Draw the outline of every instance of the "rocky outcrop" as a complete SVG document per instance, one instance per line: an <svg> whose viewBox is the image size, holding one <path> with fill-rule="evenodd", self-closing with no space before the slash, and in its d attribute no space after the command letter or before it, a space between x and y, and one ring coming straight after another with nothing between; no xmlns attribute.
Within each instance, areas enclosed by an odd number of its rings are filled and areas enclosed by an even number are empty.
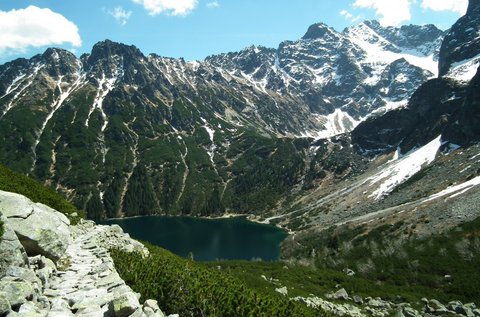
<svg viewBox="0 0 480 317"><path fill-rule="evenodd" d="M476 0L470 0L468 9L466 14L462 17L454 24L445 37L440 50L439 65L439 76L443 76L448 73L454 63L461 63L474 57L480 55L480 1Z"/></svg>
<svg viewBox="0 0 480 317"><path fill-rule="evenodd" d="M480 316L480 310L476 307L475 303L470 303L464 304L459 301L452 301L445 305L435 299L422 298L423 308L420 310L414 309L410 303L398 302L392 302L376 297L377 298L368 297L364 299L357 295L350 298L344 288L334 293L326 294L326 300L316 296L291 298L294 300L305 303L307 306L324 310L338 316L349 316L353 317L374 316L418 317L425 316L469 316L471 317ZM334 302L329 301L334 300Z"/></svg>
<svg viewBox="0 0 480 317"><path fill-rule="evenodd" d="M7 217L0 214L1 219L4 223L5 232L0 241L0 316L46 316L53 317L76 316L142 316L165 317L155 300L147 300L143 306L140 302L140 295L134 292L120 277L116 271L108 250L113 247L129 252L136 252L141 256L149 256L148 250L140 243L132 239L118 226L100 226L91 221L81 221L77 226L70 226L63 216L46 206L33 203L22 195L0 192L0 209ZM40 233L47 230L52 231L45 236ZM24 243L24 236L28 236L28 243ZM56 241L63 238L62 245ZM33 232L27 233L25 227ZM55 225L59 230L54 232Z"/></svg>
<svg viewBox="0 0 480 317"><path fill-rule="evenodd" d="M34 203L27 198L18 194L0 191L0 211L4 214L8 221L8 226L14 230L28 255L41 254L55 261L61 258L64 254L67 247L71 240L69 227L70 221L66 216L42 204Z"/></svg>

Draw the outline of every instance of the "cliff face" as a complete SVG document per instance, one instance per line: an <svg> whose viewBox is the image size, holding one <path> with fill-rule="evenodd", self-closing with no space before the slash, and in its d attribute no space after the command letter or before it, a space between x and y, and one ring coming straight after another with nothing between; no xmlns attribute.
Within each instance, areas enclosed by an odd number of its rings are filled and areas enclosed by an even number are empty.
<svg viewBox="0 0 480 317"><path fill-rule="evenodd" d="M470 0L467 13L455 23L448 32L441 46L439 58L439 76L441 77L447 75L453 68L458 67L465 63L471 62L471 59L480 59L480 1L476 0Z"/></svg>

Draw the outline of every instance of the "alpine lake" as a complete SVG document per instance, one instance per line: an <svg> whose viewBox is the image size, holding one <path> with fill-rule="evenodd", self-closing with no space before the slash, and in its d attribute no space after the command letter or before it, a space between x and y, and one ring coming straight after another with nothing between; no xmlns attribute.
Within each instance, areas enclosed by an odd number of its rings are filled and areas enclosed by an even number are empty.
<svg viewBox="0 0 480 317"><path fill-rule="evenodd" d="M271 261L278 260L280 253L280 244L288 235L286 231L271 225L252 222L243 217L211 219L177 216L147 216L130 218L105 220L101 224L118 224L124 231L137 240L144 241L164 248L182 257L191 257L197 261L232 260L256 260Z"/></svg>

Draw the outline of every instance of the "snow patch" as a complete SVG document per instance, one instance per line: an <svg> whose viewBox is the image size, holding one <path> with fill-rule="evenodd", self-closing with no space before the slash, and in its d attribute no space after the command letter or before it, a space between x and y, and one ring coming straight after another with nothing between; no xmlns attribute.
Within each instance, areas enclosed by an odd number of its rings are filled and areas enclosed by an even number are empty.
<svg viewBox="0 0 480 317"><path fill-rule="evenodd" d="M353 130L361 121L356 120L346 112L340 109L336 109L334 112L326 116L317 115L317 120L321 121L324 125L324 129L320 131L307 131L302 133L299 137L308 137L316 139L324 139L349 132Z"/></svg>
<svg viewBox="0 0 480 317"><path fill-rule="evenodd" d="M480 64L480 53L474 57L463 61L452 64L449 72L444 76L446 77L455 79L460 81L464 81L468 82L476 75L478 68Z"/></svg>
<svg viewBox="0 0 480 317"><path fill-rule="evenodd" d="M410 178L425 166L433 162L442 144L440 135L429 143L424 146L405 155L397 160L390 161L386 167L379 173L368 179L370 182L370 186L381 182L380 186L368 197L373 197L377 200L387 195L395 189L396 187ZM401 157L398 149L396 156Z"/></svg>
<svg viewBox="0 0 480 317"><path fill-rule="evenodd" d="M440 192L432 195L427 198L422 202L427 202L432 200L446 196L450 196L447 198L453 198L462 194L463 194L471 189L476 186L480 185L480 176L478 176L466 182L457 185L451 186Z"/></svg>
<svg viewBox="0 0 480 317"><path fill-rule="evenodd" d="M394 52L388 47L394 45L366 25L362 23L358 26L349 30L347 34L350 40L361 49L366 52L366 58L363 62L379 67L384 69L388 65L397 60L403 58L409 63L413 65L429 71L436 77L438 73L438 64L433 55L434 54L426 55L420 49L409 49L393 46L400 52ZM381 71L376 71L371 77L366 79L365 83L372 84L377 84L380 78L379 75Z"/></svg>
<svg viewBox="0 0 480 317"><path fill-rule="evenodd" d="M213 166L215 166L214 161L214 151L216 150L216 146L214 142L214 137L215 131L211 128L209 126L204 118L200 118L205 124L203 127L207 132L209 136L211 143L210 147L208 148L207 152L210 158L210 160Z"/></svg>
<svg viewBox="0 0 480 317"><path fill-rule="evenodd" d="M97 93L92 106L89 111L89 113L85 122L85 126L88 127L90 118L95 109L97 109L101 112L102 118L104 122L101 129L101 132L104 132L108 124L108 118L103 109L103 102L106 97L110 91L112 91L118 78L116 76L109 79L105 78L105 74L103 72L102 77L99 81Z"/></svg>

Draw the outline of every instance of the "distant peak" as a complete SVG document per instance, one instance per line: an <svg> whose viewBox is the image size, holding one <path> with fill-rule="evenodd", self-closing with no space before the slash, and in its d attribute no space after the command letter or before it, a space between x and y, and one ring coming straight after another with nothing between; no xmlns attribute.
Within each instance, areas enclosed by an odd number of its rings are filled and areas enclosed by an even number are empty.
<svg viewBox="0 0 480 317"><path fill-rule="evenodd" d="M310 26L305 34L302 38L303 40L316 39L322 38L327 34L331 33L330 34L334 32L334 30L327 25L323 23L318 23Z"/></svg>
<svg viewBox="0 0 480 317"><path fill-rule="evenodd" d="M76 59L75 55L69 51L59 48L49 48L42 54L41 55L41 59L45 61L54 65L58 65L60 63L69 63Z"/></svg>
<svg viewBox="0 0 480 317"><path fill-rule="evenodd" d="M92 52L89 57L89 64L103 58L108 58L115 55L126 57L145 57L138 48L132 45L131 46L109 40L108 39L97 43L93 46Z"/></svg>

